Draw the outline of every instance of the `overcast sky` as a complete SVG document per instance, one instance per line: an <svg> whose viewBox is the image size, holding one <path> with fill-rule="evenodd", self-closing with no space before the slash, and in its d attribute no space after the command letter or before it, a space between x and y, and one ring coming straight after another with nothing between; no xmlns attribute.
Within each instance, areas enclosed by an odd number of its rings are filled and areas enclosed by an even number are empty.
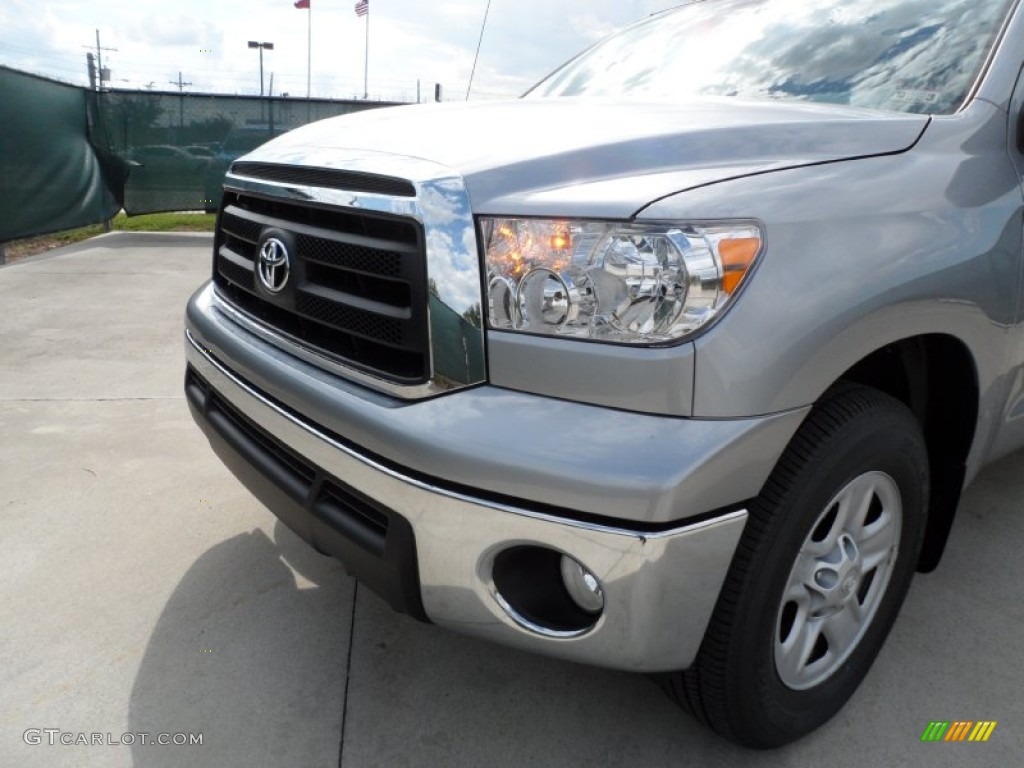
<svg viewBox="0 0 1024 768"><path fill-rule="evenodd" d="M43 0L1 0L0 5L0 64L85 85L87 46L95 45L95 30L99 28L102 46L118 50L103 52L103 65L110 68L113 88L151 87L155 90L173 90L180 71L189 91L249 94L259 93L258 51L247 49L247 40L273 41L276 50L264 52L265 88L274 74L274 94L306 95L307 11L294 8L294 0ZM679 0L493 0L472 91L477 98L515 96L583 48L613 30L656 11L678 4ZM446 99L464 98L487 0L370 0L369 98L414 100L419 78L425 99L436 81L443 84ZM312 0L312 96L347 98L362 96L365 24L354 12L355 0Z"/></svg>

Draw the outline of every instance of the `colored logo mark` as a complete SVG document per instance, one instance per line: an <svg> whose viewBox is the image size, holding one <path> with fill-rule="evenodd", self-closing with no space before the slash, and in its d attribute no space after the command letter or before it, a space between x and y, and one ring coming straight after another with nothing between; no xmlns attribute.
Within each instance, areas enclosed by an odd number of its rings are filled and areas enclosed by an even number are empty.
<svg viewBox="0 0 1024 768"><path fill-rule="evenodd" d="M965 741L978 742L988 741L996 726L998 721L931 721L921 737L921 742L936 742L940 741L961 742Z"/></svg>

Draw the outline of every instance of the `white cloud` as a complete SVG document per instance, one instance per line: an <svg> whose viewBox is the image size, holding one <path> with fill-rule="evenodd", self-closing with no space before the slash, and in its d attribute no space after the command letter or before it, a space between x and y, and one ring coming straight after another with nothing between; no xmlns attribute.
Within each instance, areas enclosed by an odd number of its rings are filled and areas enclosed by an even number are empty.
<svg viewBox="0 0 1024 768"><path fill-rule="evenodd" d="M265 84L274 76L274 92L306 93L307 11L294 9L292 0L179 0L170 6L156 0L138 0L129 4L116 0L5 0L0 7L0 63L82 84L86 83L85 46L94 45L97 26L104 46L119 50L103 52L104 63L112 69L114 87L145 87L170 91L179 71L194 91L253 94L259 90L258 53L247 48L248 39L275 42L275 50L264 52ZM415 100L418 79L424 98L432 98L434 82L442 83L447 99L464 96L487 0L442 0L438 4L414 0L373 0L370 25L369 87L370 97ZM493 0L474 83L474 93L482 97L515 96L600 35L663 7L665 0L589 0L584 11L571 0ZM312 0L312 89L315 96L346 98L363 95L364 21L356 17L350 1Z"/></svg>
<svg viewBox="0 0 1024 768"><path fill-rule="evenodd" d="M160 16L146 21L135 21L130 28L130 33L134 40L155 48L167 46L185 46L202 50L210 47L211 42L221 40L221 32L197 17L180 14L172 16Z"/></svg>

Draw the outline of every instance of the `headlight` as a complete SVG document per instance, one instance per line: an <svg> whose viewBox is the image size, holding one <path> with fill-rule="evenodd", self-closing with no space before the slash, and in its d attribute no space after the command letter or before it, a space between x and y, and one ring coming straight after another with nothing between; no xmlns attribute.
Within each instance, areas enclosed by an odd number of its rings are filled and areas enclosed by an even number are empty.
<svg viewBox="0 0 1024 768"><path fill-rule="evenodd" d="M650 344L678 340L700 329L724 309L761 252L763 237L758 224L748 221L708 224L657 223L653 224L488 217L480 219L486 262L489 328L630 344Z"/></svg>

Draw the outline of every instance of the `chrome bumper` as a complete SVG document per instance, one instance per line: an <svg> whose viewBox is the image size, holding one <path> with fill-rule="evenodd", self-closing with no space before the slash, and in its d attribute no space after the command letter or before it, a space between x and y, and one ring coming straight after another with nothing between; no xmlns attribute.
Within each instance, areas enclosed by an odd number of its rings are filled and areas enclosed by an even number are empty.
<svg viewBox="0 0 1024 768"><path fill-rule="evenodd" d="M745 510L655 534L562 519L461 494L406 476L333 439L316 427L277 405L226 369L187 334L186 361L236 410L294 452L404 517L413 527L423 608L432 622L454 630L534 652L617 669L651 673L686 668L694 660L747 517ZM502 607L491 574L494 557L507 547L533 544L556 549L582 561L602 582L606 607L592 628L573 636L561 636L531 626Z"/></svg>

